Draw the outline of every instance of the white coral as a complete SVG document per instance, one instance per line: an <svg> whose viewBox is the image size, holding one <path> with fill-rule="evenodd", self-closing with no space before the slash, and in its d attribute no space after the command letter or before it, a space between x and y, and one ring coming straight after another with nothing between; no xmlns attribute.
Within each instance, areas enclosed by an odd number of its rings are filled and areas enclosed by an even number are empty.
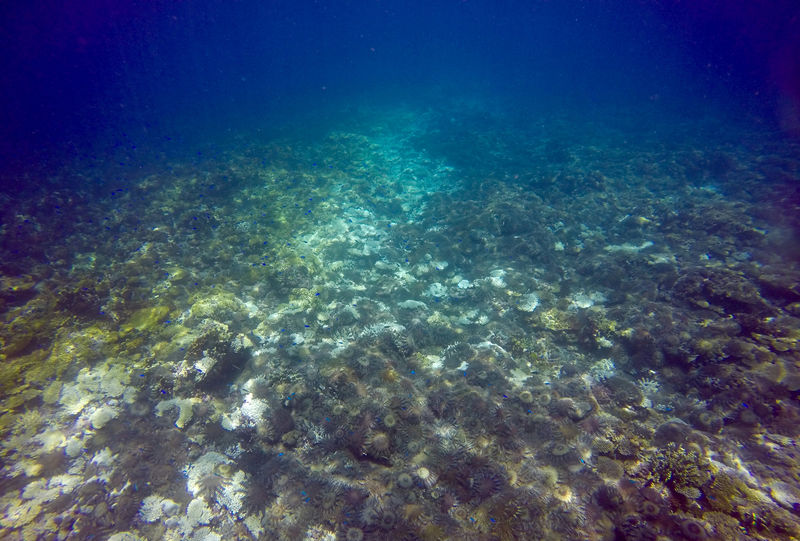
<svg viewBox="0 0 800 541"><path fill-rule="evenodd" d="M517 305L517 308L522 311L527 312L531 312L535 311L539 304L539 296L535 293L529 293L520 297L520 301Z"/></svg>
<svg viewBox="0 0 800 541"><path fill-rule="evenodd" d="M237 471L230 480L230 482L225 484L223 489L218 498L218 502L225 507L234 515L240 515L242 510L245 493L245 474L241 471Z"/></svg>
<svg viewBox="0 0 800 541"><path fill-rule="evenodd" d="M194 496L201 492L200 482L205 476L214 474L216 467L221 464L228 464L232 461L223 454L212 451L203 455L194 462L186 466L184 472L187 477L187 488Z"/></svg>
<svg viewBox="0 0 800 541"><path fill-rule="evenodd" d="M210 509L203 499L199 498L194 498L189 504L187 508L187 522L193 526L204 524L208 524L213 517L212 513Z"/></svg>
<svg viewBox="0 0 800 541"><path fill-rule="evenodd" d="M151 523L160 519L163 515L162 503L164 501L162 497L157 495L152 495L145 498L143 501L139 511L140 518L145 522Z"/></svg>
<svg viewBox="0 0 800 541"><path fill-rule="evenodd" d="M596 362L589 368L589 373L596 381L602 381L612 377L616 374L616 369L613 360L606 358Z"/></svg>
<svg viewBox="0 0 800 541"><path fill-rule="evenodd" d="M155 411L157 416L162 416L166 412L176 407L179 411L175 425L179 428L183 428L188 421L193 417L193 405L201 401L197 398L191 397L193 398L175 398L159 402L156 406Z"/></svg>
<svg viewBox="0 0 800 541"><path fill-rule="evenodd" d="M251 394L247 394L240 409L242 417L246 424L252 426L256 426L264 421L264 415L267 411L269 407L267 402L261 399L256 398Z"/></svg>

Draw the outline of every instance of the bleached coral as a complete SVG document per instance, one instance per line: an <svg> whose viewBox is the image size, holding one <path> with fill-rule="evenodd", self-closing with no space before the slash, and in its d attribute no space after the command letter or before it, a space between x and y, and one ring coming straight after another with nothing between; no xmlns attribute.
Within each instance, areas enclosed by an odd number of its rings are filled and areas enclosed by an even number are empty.
<svg viewBox="0 0 800 541"><path fill-rule="evenodd" d="M50 478L47 486L49 490L58 490L58 494L61 495L70 493L80 485L82 481L82 477L78 475L62 474Z"/></svg>
<svg viewBox="0 0 800 541"><path fill-rule="evenodd" d="M589 369L589 375L597 381L602 381L612 377L616 374L616 368L613 360L606 358L596 362Z"/></svg>
<svg viewBox="0 0 800 541"><path fill-rule="evenodd" d="M241 414L245 423L251 426L258 425L264 421L264 415L268 408L268 405L266 401L256 398L251 394L247 394L243 403L240 409Z"/></svg>
<svg viewBox="0 0 800 541"><path fill-rule="evenodd" d="M91 462L99 466L107 467L111 467L114 462L114 455L108 447L106 447L99 451L92 457Z"/></svg>
<svg viewBox="0 0 800 541"><path fill-rule="evenodd" d="M212 451L203 455L194 462L188 465L184 470L187 477L187 488L193 495L197 495L202 491L201 480L207 476L214 474L217 467L222 464L230 464L231 460L223 454Z"/></svg>
<svg viewBox="0 0 800 541"><path fill-rule="evenodd" d="M102 378L100 385L100 391L104 394L110 397L118 397L122 395L126 388L122 381L115 375L110 374Z"/></svg>
<svg viewBox="0 0 800 541"><path fill-rule="evenodd" d="M41 445L41 452L50 452L66 444L65 434L61 430L53 429L51 430L47 430L32 438Z"/></svg>
<svg viewBox="0 0 800 541"><path fill-rule="evenodd" d="M519 303L517 304L517 308L522 311L527 312L531 312L535 311L539 304L539 296L535 293L529 293L521 297Z"/></svg>
<svg viewBox="0 0 800 541"><path fill-rule="evenodd" d="M71 415L79 415L83 410L91 401L91 396L85 389L78 385L74 384L65 384L62 388L60 399L60 402L66 412Z"/></svg>
<svg viewBox="0 0 800 541"><path fill-rule="evenodd" d="M89 421L92 428L98 430L104 427L108 422L117 417L119 413L117 409L106 405L102 405L93 411L89 417Z"/></svg>
<svg viewBox="0 0 800 541"><path fill-rule="evenodd" d="M260 539L264 532L264 528L261 522L261 515L251 515L246 516L242 521L248 530L253 536Z"/></svg>
<svg viewBox="0 0 800 541"><path fill-rule="evenodd" d="M633 253L637 253L650 247L654 245L653 241L643 241L640 245L636 245L631 243L624 243L620 245L608 245L603 249L609 252L619 252L632 254Z"/></svg>
<svg viewBox="0 0 800 541"><path fill-rule="evenodd" d="M108 541L143 541L143 539L137 535L128 531L121 532L111 535L108 539Z"/></svg>
<svg viewBox="0 0 800 541"><path fill-rule="evenodd" d="M253 393L257 391L257 389L269 386L269 381L262 375L261 375L248 379L242 386L243 390L248 393Z"/></svg>
<svg viewBox="0 0 800 541"><path fill-rule="evenodd" d="M230 480L224 487L218 498L218 502L226 508L233 514L238 516L242 512L243 502L246 493L245 484L245 474L241 471L237 471Z"/></svg>
<svg viewBox="0 0 800 541"><path fill-rule="evenodd" d="M186 515L180 518L178 522L178 528L182 538L197 538L198 533L202 534L201 530L193 531L199 526L208 525L214 516L211 510L204 500L200 498L195 498L187 505Z"/></svg>
<svg viewBox="0 0 800 541"><path fill-rule="evenodd" d="M438 282L433 282L427 289L423 294L423 295L436 298L446 297L448 292L447 287L442 284Z"/></svg>
<svg viewBox="0 0 800 541"><path fill-rule="evenodd" d="M496 269L491 272L488 280L491 285L496 288L503 288L507 286L505 279L506 271L501 269Z"/></svg>
<svg viewBox="0 0 800 541"><path fill-rule="evenodd" d="M139 515L142 520L149 523L159 520L163 515L162 502L163 504L163 497L156 495L152 495L147 497L143 500L139 511Z"/></svg>
<svg viewBox="0 0 800 541"><path fill-rule="evenodd" d="M67 440L65 444L65 454L70 457L74 458L79 456L85 449L83 438L78 435L74 435Z"/></svg>
<svg viewBox="0 0 800 541"><path fill-rule="evenodd" d="M203 499L199 498L196 498L191 501L187 507L187 518L190 523L197 525L204 524L208 524L213 517L210 509Z"/></svg>
<svg viewBox="0 0 800 541"><path fill-rule="evenodd" d="M21 495L23 499L43 501L49 501L55 498L60 493L57 489L54 491L48 489L46 479L37 479L26 485L22 491Z"/></svg>
<svg viewBox="0 0 800 541"><path fill-rule="evenodd" d="M41 513L41 506L36 502L28 500L13 502L4 510L4 516L3 525L12 528L20 528L32 522Z"/></svg>
<svg viewBox="0 0 800 541"><path fill-rule="evenodd" d="M158 495L152 495L145 498L142 503L139 512L140 518L145 522L155 522L161 520L163 517L173 515L180 506L172 500Z"/></svg>
<svg viewBox="0 0 800 541"><path fill-rule="evenodd" d="M213 517L211 510L201 498L195 498L190 502L186 509L186 517L191 522L195 524L208 524Z"/></svg>
<svg viewBox="0 0 800 541"><path fill-rule="evenodd" d="M163 416L166 412L176 408L179 410L178 416L175 422L176 427L183 428L188 421L193 417L193 405L200 402L198 398L174 398L173 399L162 401L157 404L155 409L157 416Z"/></svg>
<svg viewBox="0 0 800 541"><path fill-rule="evenodd" d="M576 291L570 298L569 310L574 310L590 308L592 305L604 303L608 300L601 292L594 292Z"/></svg>
<svg viewBox="0 0 800 541"><path fill-rule="evenodd" d="M311 527L307 530L305 539L308 541L314 540L315 541L335 541L336 537L336 533L325 528L325 527L321 525L316 525Z"/></svg>
<svg viewBox="0 0 800 541"><path fill-rule="evenodd" d="M35 434L44 423L45 419L38 409L29 409L17 415L14 421L13 430L14 434L22 434L31 435Z"/></svg>
<svg viewBox="0 0 800 541"><path fill-rule="evenodd" d="M207 527L202 527L195 530L191 537L192 541L221 541L222 537L211 529Z"/></svg>

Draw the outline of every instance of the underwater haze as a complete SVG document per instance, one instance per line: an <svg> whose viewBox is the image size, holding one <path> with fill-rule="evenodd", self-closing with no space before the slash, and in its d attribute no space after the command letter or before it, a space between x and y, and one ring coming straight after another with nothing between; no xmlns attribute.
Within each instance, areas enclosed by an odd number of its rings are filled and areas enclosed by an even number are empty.
<svg viewBox="0 0 800 541"><path fill-rule="evenodd" d="M800 7L795 2L637 1L492 1L65 2L51 1L0 4L0 537L4 539L215 540L525 540L673 541L800 539L800 93Z"/></svg>

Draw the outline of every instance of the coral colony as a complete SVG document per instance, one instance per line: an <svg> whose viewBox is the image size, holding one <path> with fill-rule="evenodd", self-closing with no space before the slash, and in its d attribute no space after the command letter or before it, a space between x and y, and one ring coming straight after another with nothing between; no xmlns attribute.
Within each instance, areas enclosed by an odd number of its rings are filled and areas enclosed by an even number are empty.
<svg viewBox="0 0 800 541"><path fill-rule="evenodd" d="M779 158L792 153L765 134L738 133L738 145L715 144L693 125L697 139L660 144L562 135L556 118L545 139L537 132L453 111L396 110L314 140L282 140L128 180L100 198L43 190L3 213L2 338L2 468L0 537L7 539L142 539L429 540L591 539L606 540L800 539L798 464L800 298L797 263L780 255L781 232L798 227L798 213L773 211L789 188L754 181L766 168L796 175L796 163ZM452 140L444 146L436 134L449 133ZM45 220L42 209L61 209Z"/></svg>

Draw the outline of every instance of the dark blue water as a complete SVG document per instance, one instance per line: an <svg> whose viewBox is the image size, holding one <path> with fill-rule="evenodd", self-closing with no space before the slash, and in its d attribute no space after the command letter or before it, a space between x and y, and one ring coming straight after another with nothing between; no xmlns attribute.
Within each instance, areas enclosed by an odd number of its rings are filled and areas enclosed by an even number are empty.
<svg viewBox="0 0 800 541"><path fill-rule="evenodd" d="M100 160L117 152L132 152L146 145L154 151L188 151L205 144L222 144L227 136L289 124L301 114L307 124L358 104L414 103L427 107L461 98L477 99L515 109L591 111L648 107L659 112L691 114L712 110L736 116L751 116L795 130L798 93L798 11L793 2L774 2L767 6L725 6L717 2L515 2L499 5L489 2L453 2L400 6L380 2L260 3L87 2L79 9L62 2L40 2L33 6L3 5L3 156L18 163L33 157L59 159L74 155Z"/></svg>
<svg viewBox="0 0 800 541"><path fill-rule="evenodd" d="M0 11L0 538L16 539L555 540L800 539L797 436L800 384L800 10L793 2L465 2L10 2Z"/></svg>

